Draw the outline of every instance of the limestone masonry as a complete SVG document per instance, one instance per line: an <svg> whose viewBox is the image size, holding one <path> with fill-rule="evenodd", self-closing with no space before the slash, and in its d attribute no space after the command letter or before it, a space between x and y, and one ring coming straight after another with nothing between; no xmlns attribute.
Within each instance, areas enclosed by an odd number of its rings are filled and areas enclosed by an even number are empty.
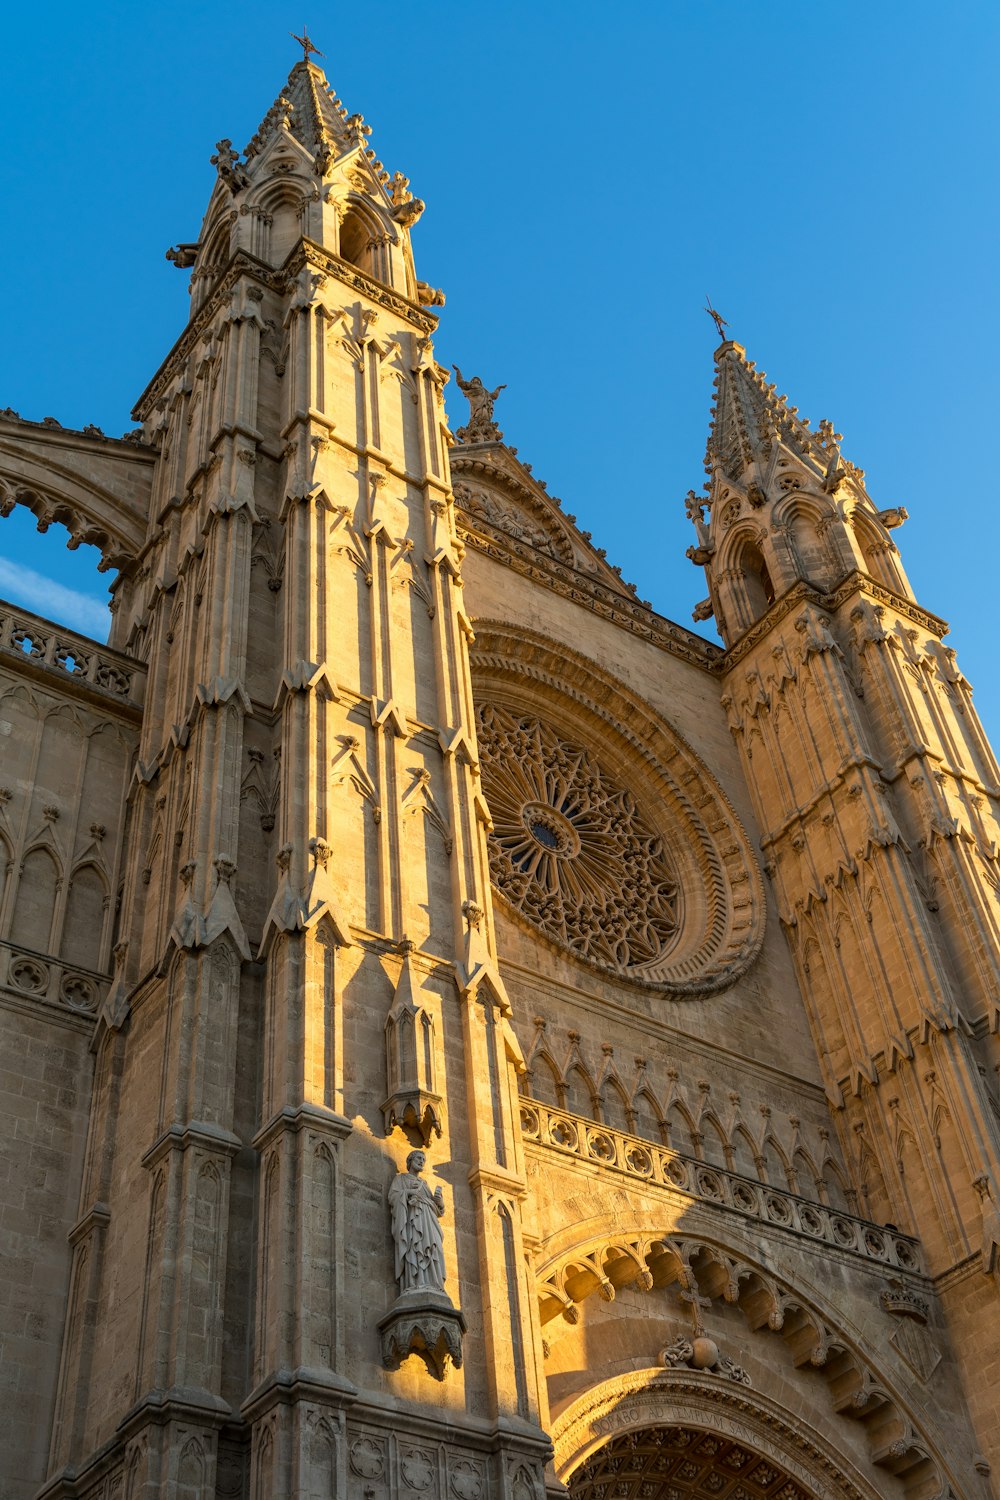
<svg viewBox="0 0 1000 1500"><path fill-rule="evenodd" d="M374 157L367 125L335 98L308 49L244 153L218 143L216 182L198 241L168 252L191 276L191 319L136 406L137 429L121 440L0 414L0 513L19 503L99 549L116 582L108 647L0 602L0 1497L11 1500L556 1500L985 1500L1000 1471L1000 829L1000 776L941 621L914 600L894 538L905 511L879 509L829 423L810 429L732 340L718 347L705 488L686 500L720 648L651 611L502 439L492 389L459 371L450 427L433 339L443 295L417 277L409 236L425 205Z"/></svg>

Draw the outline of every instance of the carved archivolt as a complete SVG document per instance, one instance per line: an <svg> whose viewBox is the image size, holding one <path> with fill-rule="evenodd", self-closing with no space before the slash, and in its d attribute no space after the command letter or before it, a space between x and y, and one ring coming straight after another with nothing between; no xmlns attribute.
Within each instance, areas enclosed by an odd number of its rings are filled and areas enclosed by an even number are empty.
<svg viewBox="0 0 1000 1500"><path fill-rule="evenodd" d="M769 1330L782 1339L796 1368L808 1367L825 1375L833 1411L864 1424L871 1461L892 1471L902 1482L904 1496L959 1494L949 1469L901 1398L888 1372L876 1368L832 1317L764 1266L706 1239L667 1234L590 1239L543 1260L535 1275L540 1311L548 1342L553 1342L562 1326L580 1321L579 1304L596 1291L603 1302L614 1302L617 1291L628 1284L649 1293L676 1283L687 1292L740 1307L750 1330ZM719 1433L725 1407L749 1412L752 1403L766 1400L709 1373L649 1370L621 1377L583 1397L559 1416L552 1428L557 1471L564 1480L601 1443L618 1431L634 1430L653 1421L680 1421L672 1382L694 1382L704 1401L719 1408L708 1424ZM827 1487L816 1489L817 1496L874 1495L869 1488L844 1485L827 1469ZM657 1418L647 1403L630 1414L628 1391L658 1390L663 1413ZM788 1464L789 1448L783 1461L796 1478L808 1477ZM757 1447L757 1441L745 1433L744 1440Z"/></svg>
<svg viewBox="0 0 1000 1500"><path fill-rule="evenodd" d="M490 841L494 884L511 909L557 946L596 967L680 997L710 992L731 984L754 960L763 937L764 903L760 877L746 835L719 786L692 749L640 699L624 691L594 663L541 636L496 622L478 622L471 660L478 703L483 785L496 827Z"/></svg>
<svg viewBox="0 0 1000 1500"><path fill-rule="evenodd" d="M773 1496L785 1500L880 1500L879 1493L820 1438L816 1431L764 1395L720 1385L710 1375L651 1369L632 1372L606 1382L571 1405L557 1420L552 1428L557 1476L568 1485L573 1500L591 1500L621 1494L685 1500L714 1495L752 1500ZM636 1486L618 1488L634 1475Z"/></svg>

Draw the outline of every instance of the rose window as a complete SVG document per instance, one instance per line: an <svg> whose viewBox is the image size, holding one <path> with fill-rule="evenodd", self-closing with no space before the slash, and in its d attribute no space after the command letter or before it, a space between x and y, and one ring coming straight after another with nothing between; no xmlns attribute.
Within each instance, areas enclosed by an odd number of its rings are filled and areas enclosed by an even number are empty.
<svg viewBox="0 0 1000 1500"><path fill-rule="evenodd" d="M478 729L484 787L495 827L488 843L493 884L519 913L576 954L601 966L625 972L656 962L672 947L680 926L680 893L660 836L647 823L633 794L612 778L586 748L564 740L542 719L486 704L479 710Z"/></svg>

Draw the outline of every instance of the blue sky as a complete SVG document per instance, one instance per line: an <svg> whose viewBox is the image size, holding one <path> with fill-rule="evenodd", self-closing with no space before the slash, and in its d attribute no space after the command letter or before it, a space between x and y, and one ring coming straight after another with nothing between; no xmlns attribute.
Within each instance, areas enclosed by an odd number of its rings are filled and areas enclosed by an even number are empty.
<svg viewBox="0 0 1000 1500"><path fill-rule="evenodd" d="M19 6L6 18L1 66L5 124L0 221L4 337L0 405L118 434L131 425L128 409L184 324L187 278L163 259L166 246L195 237L214 176L208 160L220 136L245 144L298 55L287 33L307 20L338 94L373 125L372 143L390 171L401 168L429 207L414 236L419 275L448 292L437 342L438 357L507 387L496 409L508 439L660 612L687 624L705 579L683 556L692 539L681 497L702 482L715 332L702 308L708 292L738 339L805 416L832 418L879 505L906 505L911 519L895 536L922 604L945 617L988 728L1000 740L1000 685L993 628L998 528L993 453L997 430L997 112L1000 6L818 0L796 8L760 0L661 0L655 3L380 3L295 6L246 2L195 8L51 4L40 14ZM0 593L94 632L105 588L88 548L71 555L20 513L0 524Z"/></svg>

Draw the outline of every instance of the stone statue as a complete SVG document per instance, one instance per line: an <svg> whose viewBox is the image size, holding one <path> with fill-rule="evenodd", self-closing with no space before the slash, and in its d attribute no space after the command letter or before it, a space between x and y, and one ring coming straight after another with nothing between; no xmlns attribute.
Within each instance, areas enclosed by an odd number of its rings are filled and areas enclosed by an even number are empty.
<svg viewBox="0 0 1000 1500"><path fill-rule="evenodd" d="M402 1294L424 1290L443 1291L445 1273L442 1232L439 1221L445 1211L441 1187L433 1192L420 1175L426 1162L425 1152L415 1149L406 1157L406 1169L397 1174L389 1189L391 1230L395 1245L395 1272Z"/></svg>
<svg viewBox="0 0 1000 1500"><path fill-rule="evenodd" d="M464 379L457 364L454 368L459 387L468 400L470 407L470 416L468 424L458 429L456 436L460 442L497 441L502 440L502 433L493 419L494 402L506 385L502 384L492 391L487 390L481 378L477 376L468 381Z"/></svg>

